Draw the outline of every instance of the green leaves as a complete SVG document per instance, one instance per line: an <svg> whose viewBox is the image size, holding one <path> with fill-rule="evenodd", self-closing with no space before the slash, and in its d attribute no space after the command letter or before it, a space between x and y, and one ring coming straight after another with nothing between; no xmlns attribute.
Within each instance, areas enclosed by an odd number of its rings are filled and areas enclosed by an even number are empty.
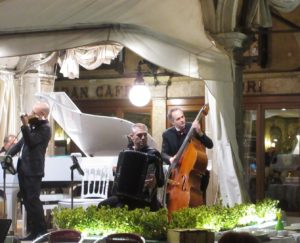
<svg viewBox="0 0 300 243"><path fill-rule="evenodd" d="M255 204L238 204L231 208L222 206L219 204L211 206L200 206L196 208L186 208L172 213L172 221L168 223L168 214L167 209L161 209L156 212L151 212L149 208L130 210L126 207L122 208L114 208L102 207L98 209L96 206L89 206L86 211L82 208L68 209L61 209L55 208L53 212L54 225L62 229L76 229L87 235L105 235L120 232L128 232L140 234L147 239L166 239L168 228L191 229L204 229L217 232L223 230L233 229L233 228L275 220L276 216L278 201L270 199L266 199Z"/></svg>
<svg viewBox="0 0 300 243"><path fill-rule="evenodd" d="M249 225L258 224L276 219L276 216L278 201L269 199L264 199L266 200L261 201L256 204L251 204L245 203L236 205L230 208L219 205L207 206L202 206L195 208L188 208L173 212L172 217L172 221L169 226L169 228L191 228L204 229L213 231L217 232L223 230L227 230L232 229L236 227L240 227Z"/></svg>
<svg viewBox="0 0 300 243"><path fill-rule="evenodd" d="M130 232L139 234L149 239L165 239L167 234L168 218L167 209L162 209L156 212L150 212L150 208L130 210L126 207L122 208L114 208L102 207L98 209L96 206L89 206L85 212L82 208L68 209L61 209L55 208L53 212L54 223L58 228L65 229L76 229L87 235L105 235L113 233Z"/></svg>

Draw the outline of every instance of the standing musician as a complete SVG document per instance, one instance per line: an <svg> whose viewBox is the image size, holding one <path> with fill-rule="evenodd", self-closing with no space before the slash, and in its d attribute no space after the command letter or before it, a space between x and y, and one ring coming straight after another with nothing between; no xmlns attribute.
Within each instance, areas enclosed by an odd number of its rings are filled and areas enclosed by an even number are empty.
<svg viewBox="0 0 300 243"><path fill-rule="evenodd" d="M126 205L131 209L149 207L151 211L156 211L162 206L157 197L157 191L158 187L162 187L164 184L164 177L162 165L162 159L160 154L156 149L152 148L147 145L147 133L148 131L147 126L141 123L137 123L132 126L132 132L128 135L129 141L128 148L121 152L119 156L117 168L115 174L112 196L105 200L99 203L98 207L104 206L117 207L122 207ZM136 195L129 192L132 191L132 187L139 187L140 179L138 178L132 178L130 175L121 180L122 174L126 173L138 175L143 174L136 170L141 166L133 166L135 161L137 165L144 163L145 166L142 166L146 172L144 181L142 179L141 191ZM125 155L128 150L130 154L134 151L143 155L146 160L134 161L126 161L127 157ZM125 187L125 192L120 190ZM126 195L126 188L128 189L128 193Z"/></svg>
<svg viewBox="0 0 300 243"><path fill-rule="evenodd" d="M18 160L17 168L20 192L27 214L28 229L29 227L32 233L20 240L31 241L43 234L47 233L47 228L42 204L39 198L40 197L42 178L44 177L45 157L46 151L51 135L51 129L47 118L49 114L49 105L44 102L39 102L34 105L30 114L21 115L22 126L21 127L22 137L16 145L12 147L8 153L9 155L13 156L20 152L20 156Z"/></svg>
<svg viewBox="0 0 300 243"><path fill-rule="evenodd" d="M0 150L0 155L5 155L13 145L17 143L18 141L17 137L14 135L10 134L5 137L3 142L3 146Z"/></svg>
<svg viewBox="0 0 300 243"><path fill-rule="evenodd" d="M185 117L183 111L179 108L172 108L168 113L168 118L169 122L174 126L169 128L162 134L163 141L162 142L162 157L164 162L169 165L173 162L176 157L176 154L183 143L185 138L187 134L190 129L194 128L196 132L195 131L194 137L199 141L207 148L211 149L213 147L213 143L211 139L201 130L201 126L199 122L195 120L193 123L186 123ZM209 177L209 171L205 170L204 174L201 176L200 187L199 189L202 194L204 193L208 185ZM196 204L192 206L197 206Z"/></svg>

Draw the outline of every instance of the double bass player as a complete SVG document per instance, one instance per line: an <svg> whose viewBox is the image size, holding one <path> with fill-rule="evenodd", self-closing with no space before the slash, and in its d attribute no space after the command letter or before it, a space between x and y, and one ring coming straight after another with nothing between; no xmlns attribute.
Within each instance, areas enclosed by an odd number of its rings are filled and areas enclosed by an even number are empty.
<svg viewBox="0 0 300 243"><path fill-rule="evenodd" d="M168 119L172 126L165 131L162 135L162 148L161 152L163 160L166 164L172 164L176 158L177 152L181 147L190 129L194 129L193 136L196 140L200 142L202 147L211 149L213 147L213 143L211 139L201 130L201 126L200 121L196 120L192 123L187 123L183 111L179 108L172 108L168 113ZM201 181L198 182L199 187L199 191L203 193L205 191L208 184L209 176L209 172L205 169L201 176ZM167 191L166 199L167 197L167 203L168 205L169 196ZM196 204L192 206L197 206ZM189 162L193 163L194 161Z"/></svg>

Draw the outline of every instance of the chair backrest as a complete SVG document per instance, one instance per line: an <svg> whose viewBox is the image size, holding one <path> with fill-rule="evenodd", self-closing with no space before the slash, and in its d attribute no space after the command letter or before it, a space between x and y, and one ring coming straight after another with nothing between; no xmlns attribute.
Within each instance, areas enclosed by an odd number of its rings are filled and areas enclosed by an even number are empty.
<svg viewBox="0 0 300 243"><path fill-rule="evenodd" d="M111 234L106 237L105 240L106 243L119 243L117 242L126 243L145 243L145 239L141 236L133 233L114 233L116 234Z"/></svg>
<svg viewBox="0 0 300 243"><path fill-rule="evenodd" d="M82 176L81 191L81 198L101 198L106 199L108 195L108 191L110 175L110 171L111 169L107 167L98 168L94 167L87 167L83 169L84 171L84 176Z"/></svg>
<svg viewBox="0 0 300 243"><path fill-rule="evenodd" d="M71 230L57 230L59 231L54 231L49 234L49 243L63 242L64 243L68 242L71 243L79 242L81 238L81 234L79 231Z"/></svg>

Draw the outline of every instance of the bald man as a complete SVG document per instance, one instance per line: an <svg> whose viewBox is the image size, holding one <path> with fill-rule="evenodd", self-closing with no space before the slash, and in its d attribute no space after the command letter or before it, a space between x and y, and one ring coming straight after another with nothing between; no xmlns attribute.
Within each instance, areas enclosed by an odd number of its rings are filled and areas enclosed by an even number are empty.
<svg viewBox="0 0 300 243"><path fill-rule="evenodd" d="M51 137L51 130L48 119L49 111L49 105L43 102L39 102L34 105L30 114L21 116L22 127L21 125L22 138L15 146L14 145L8 153L13 156L20 152L20 157L17 166L18 177L21 196L27 213L27 217L28 227L31 231L29 235L20 240L31 241L43 234L47 232L47 228L42 204L39 198L41 190L41 183L44 176L44 172L45 156L48 143Z"/></svg>

